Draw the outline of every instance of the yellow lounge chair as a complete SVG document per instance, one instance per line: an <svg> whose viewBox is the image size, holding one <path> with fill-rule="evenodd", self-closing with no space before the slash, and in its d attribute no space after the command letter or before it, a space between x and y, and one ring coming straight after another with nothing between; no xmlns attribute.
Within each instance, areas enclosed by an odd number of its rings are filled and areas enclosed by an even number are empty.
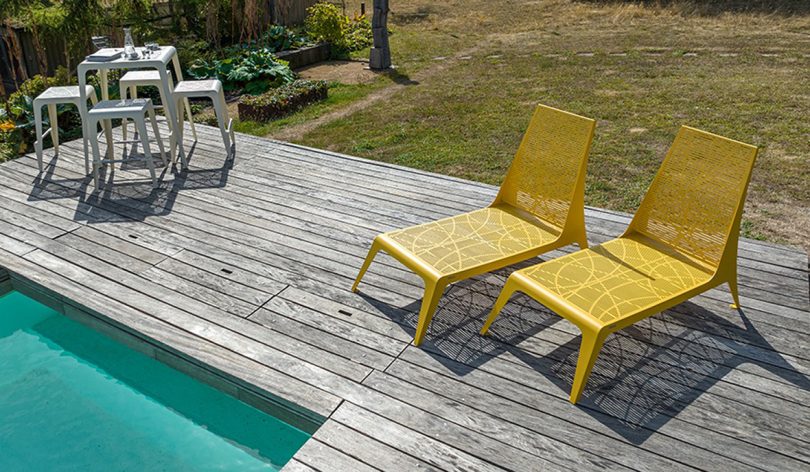
<svg viewBox="0 0 810 472"><path fill-rule="evenodd" d="M485 334L514 291L524 292L577 326L582 332L580 351L570 397L572 404L578 401L606 336L723 283L728 283L734 302L733 308L739 308L736 260L741 217L747 188L757 152L756 147L684 126L680 130L631 223L623 235L606 243L514 272L508 279L481 332Z"/></svg>
<svg viewBox="0 0 810 472"><path fill-rule="evenodd" d="M584 187L587 161L596 121L542 105L538 105L498 195L489 207L436 221L378 235L374 240L352 288L354 292L378 251L383 249L423 279L426 286L413 345L419 346L423 339L439 300L448 284L507 266L574 242L582 248L587 246L584 222Z"/></svg>

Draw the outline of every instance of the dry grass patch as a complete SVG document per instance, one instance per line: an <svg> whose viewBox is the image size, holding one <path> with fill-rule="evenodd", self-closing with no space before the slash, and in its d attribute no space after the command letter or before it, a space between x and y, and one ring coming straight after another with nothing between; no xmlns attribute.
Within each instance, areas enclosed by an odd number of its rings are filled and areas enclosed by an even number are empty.
<svg viewBox="0 0 810 472"><path fill-rule="evenodd" d="M810 41L810 8L793 8L793 2L744 2L753 8L741 9L741 2L649 2L548 0L532 2L515 1L453 0L441 3L425 0L403 0L392 5L394 59L401 73L420 78L417 85L397 88L389 96L310 130L299 142L376 159L496 184L500 182L516 148L535 103L542 102L592 117L599 121L589 169L587 194L588 204L633 212L680 125L688 124L763 147L752 183L743 229L748 236L810 247L810 228L806 216L810 211L810 152L807 93ZM426 73L443 63L440 73Z"/></svg>

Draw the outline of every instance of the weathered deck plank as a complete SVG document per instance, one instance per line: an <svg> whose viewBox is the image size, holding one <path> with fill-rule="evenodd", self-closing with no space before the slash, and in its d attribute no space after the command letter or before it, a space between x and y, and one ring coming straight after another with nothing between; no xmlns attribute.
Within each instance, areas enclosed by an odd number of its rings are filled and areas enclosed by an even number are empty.
<svg viewBox="0 0 810 472"><path fill-rule="evenodd" d="M95 195L84 173L80 142L63 143L57 165L41 177L31 156L0 166L0 258L12 281L46 287L39 296L105 331L123 329L128 343L148 342L148 353L254 404L300 405L328 419L286 470L636 470L795 470L810 466L810 382L808 272L807 255L799 250L746 240L740 244L740 285L745 317L728 309L729 291L723 286L609 338L582 403L574 408L566 401L578 342L576 329L525 298L516 297L485 339L475 334L509 270L457 284L446 292L424 348L409 346L422 291L421 281L388 256L377 258L358 295L347 291L375 233L488 205L497 190L490 186L239 134L235 164L226 166L218 131L201 125L188 174L166 174L159 190L148 187L145 169L125 165L114 172L115 185ZM630 219L625 214L589 208L586 216L591 244L620 234ZM543 256L548 259L577 249L570 246Z"/></svg>

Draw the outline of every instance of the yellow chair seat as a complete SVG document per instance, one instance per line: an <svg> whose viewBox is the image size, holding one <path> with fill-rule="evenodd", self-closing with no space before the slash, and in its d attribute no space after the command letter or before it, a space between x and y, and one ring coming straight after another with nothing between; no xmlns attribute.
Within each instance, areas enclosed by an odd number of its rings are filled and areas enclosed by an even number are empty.
<svg viewBox="0 0 810 472"><path fill-rule="evenodd" d="M514 258L525 259L524 254L551 243L560 237L561 231L520 210L502 204L432 222L386 233L380 235L381 243L394 253L408 253L433 270L438 277L453 277L495 262Z"/></svg>
<svg viewBox="0 0 810 472"><path fill-rule="evenodd" d="M587 248L584 223L584 193L586 164L595 126L594 120L538 104L495 201L488 207L452 217L378 235L374 240L352 288L356 292L359 283L379 250L384 250L422 278L426 285L414 341L417 346L421 343L443 292L448 284L528 259L541 253L573 243Z"/></svg>
<svg viewBox="0 0 810 472"><path fill-rule="evenodd" d="M524 292L576 325L582 332L579 356L569 401L577 403L604 341L609 334L673 306L722 283L728 283L735 307L739 307L736 260L743 204L757 152L756 147L688 127L682 127L628 228L622 236L593 248L583 250L515 272L508 279L481 331L484 335L515 291Z"/></svg>
<svg viewBox="0 0 810 472"><path fill-rule="evenodd" d="M618 238L592 248L580 251L518 271L514 275L522 278L533 287L539 301L555 305L557 311L566 318L577 317L583 322L593 323L603 326L614 326L636 315L647 311L702 286L711 280L714 273L700 263L644 236L636 234L628 237Z"/></svg>

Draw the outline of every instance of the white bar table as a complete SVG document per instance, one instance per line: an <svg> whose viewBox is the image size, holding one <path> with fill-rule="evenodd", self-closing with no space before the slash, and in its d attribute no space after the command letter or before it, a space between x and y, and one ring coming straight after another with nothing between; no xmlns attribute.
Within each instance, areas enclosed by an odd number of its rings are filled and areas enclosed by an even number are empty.
<svg viewBox="0 0 810 472"><path fill-rule="evenodd" d="M85 60L79 64L77 70L81 96L80 105L80 110L85 136L91 139L95 138L91 133L95 134L97 130L88 130L87 125L87 100L85 88L87 72L97 70L100 76L102 100L109 100L108 79L108 71L119 69L156 69L159 73L162 82L163 96L169 97L164 106L170 130L170 154L174 163L176 148L176 133L177 113L175 100L171 99L173 91L172 81L168 68L169 63L171 62L178 80L183 80L182 73L176 50L173 46L161 46L159 50L153 51L150 56L144 57L145 48L136 48L139 55L139 59L129 59L122 57L108 62L100 62ZM112 143L111 124L108 119L103 125L108 140ZM103 51L123 51L123 48L110 48ZM110 145L108 152L112 158L113 149ZM84 150L86 157L89 152L86 143Z"/></svg>

